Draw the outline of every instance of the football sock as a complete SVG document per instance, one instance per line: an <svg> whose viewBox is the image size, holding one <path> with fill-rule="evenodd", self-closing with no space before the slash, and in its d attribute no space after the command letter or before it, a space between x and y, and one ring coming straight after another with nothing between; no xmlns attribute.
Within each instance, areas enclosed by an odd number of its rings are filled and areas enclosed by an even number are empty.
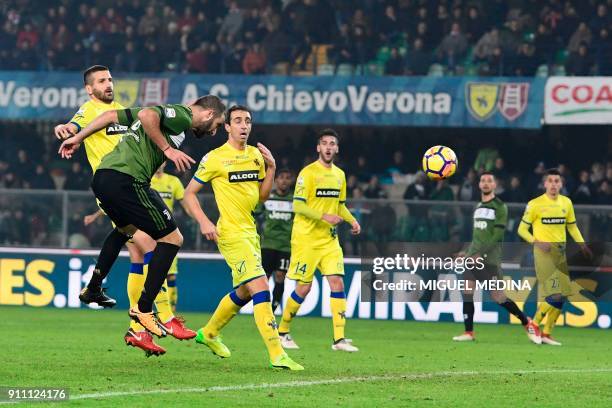
<svg viewBox="0 0 612 408"><path fill-rule="evenodd" d="M155 300L155 306L158 313L158 318L162 323L166 323L171 320L174 316L169 300L167 283L165 280Z"/></svg>
<svg viewBox="0 0 612 408"><path fill-rule="evenodd" d="M473 295L469 294L464 294L463 297L464 301L463 302L463 307L464 327L466 332L473 332L473 323L475 308L474 309Z"/></svg>
<svg viewBox="0 0 612 408"><path fill-rule="evenodd" d="M272 312L270 294L269 289L253 294L254 317L257 327L266 346L271 360L275 360L284 353L277 328L278 327L274 316Z"/></svg>
<svg viewBox="0 0 612 408"><path fill-rule="evenodd" d="M115 228L109 233L104 242L101 250L91 279L87 286L89 289L96 290L100 288L103 281L109 273L112 266L116 260L123 245L128 241L129 237L120 232Z"/></svg>
<svg viewBox="0 0 612 408"><path fill-rule="evenodd" d="M167 279L167 287L168 289L167 293L169 302L172 309L175 312L178 298L178 292L176 284L176 274L174 274L172 279ZM171 276L170 274L169 277Z"/></svg>
<svg viewBox="0 0 612 408"><path fill-rule="evenodd" d="M249 302L249 299L245 300L238 297L235 291L233 291L223 297L212 316L207 323L202 329L205 336L209 338L213 338L219 335L220 330L238 313L241 308Z"/></svg>
<svg viewBox="0 0 612 408"><path fill-rule="evenodd" d="M274 311L276 310L278 306L282 304L282 300L284 289L284 280L281 282L275 282L275 285L273 291L272 310Z"/></svg>
<svg viewBox="0 0 612 408"><path fill-rule="evenodd" d="M550 307L547 316L546 322L544 326L543 333L544 334L550 335L555 325L558 318L562 312L563 304L564 303L562 299L556 299L552 297L547 297L546 302Z"/></svg>
<svg viewBox="0 0 612 408"><path fill-rule="evenodd" d="M533 319L536 324L541 324L543 320L546 315L552 308L552 306L545 302L541 302L538 307Z"/></svg>
<svg viewBox="0 0 612 408"><path fill-rule="evenodd" d="M127 291L129 302L130 308L134 307L138 302L143 286L145 278L143 268L144 265L141 263L132 263L130 268L130 272L127 279ZM137 332L144 331L144 327L135 321L130 319L130 327L133 331Z"/></svg>
<svg viewBox="0 0 612 408"><path fill-rule="evenodd" d="M522 312L514 301L510 299L508 299L504 302L499 305L503 307L504 308L510 313L515 316L520 320L522 325L524 326L528 324L528 319L526 315Z"/></svg>
<svg viewBox="0 0 612 408"><path fill-rule="evenodd" d="M172 263L180 248L179 246L170 243L162 242L158 242L150 261L146 278L144 283L144 287L140 298L138 302L138 307L140 311L146 313L152 311L153 303L166 279L168 271Z"/></svg>
<svg viewBox="0 0 612 408"><path fill-rule="evenodd" d="M344 291L333 292L333 290L330 295L330 304L332 316L333 330L334 341L342 340L345 336L345 330L346 320L345 316L346 308L346 300Z"/></svg>
<svg viewBox="0 0 612 408"><path fill-rule="evenodd" d="M290 329L290 325L292 320L296 315L304 299L302 298L294 291L288 299L285 305L279 327L279 333L289 333Z"/></svg>

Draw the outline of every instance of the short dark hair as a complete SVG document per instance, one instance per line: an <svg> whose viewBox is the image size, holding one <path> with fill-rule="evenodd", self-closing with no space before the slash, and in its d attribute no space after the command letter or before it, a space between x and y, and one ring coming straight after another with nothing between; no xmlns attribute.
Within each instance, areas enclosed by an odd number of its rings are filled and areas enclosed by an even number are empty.
<svg viewBox="0 0 612 408"><path fill-rule="evenodd" d="M560 171L556 168L549 168L551 169L547 169L545 175L546 173L546 176L554 175L561 176L561 175Z"/></svg>
<svg viewBox="0 0 612 408"><path fill-rule="evenodd" d="M493 177L495 180L496 178L495 174L491 171L483 171L480 175L480 177L487 175L489 175Z"/></svg>
<svg viewBox="0 0 612 408"><path fill-rule="evenodd" d="M92 74L96 72L105 71L110 71L108 67L101 65L93 65L84 71L83 76L84 84L86 85L88 84Z"/></svg>
<svg viewBox="0 0 612 408"><path fill-rule="evenodd" d="M217 113L213 116L217 116L224 113L226 109L225 105L218 96L212 95L206 95L201 97L194 101L192 105L198 106L204 109L210 109Z"/></svg>
<svg viewBox="0 0 612 408"><path fill-rule="evenodd" d="M275 175L275 178L281 175L282 174L286 173L290 175L294 175L294 171L286 167L284 167L277 171Z"/></svg>
<svg viewBox="0 0 612 408"><path fill-rule="evenodd" d="M321 139L325 136L331 136L336 138L337 143L339 143L339 135L337 131L331 128L326 128L318 132L317 137L317 143L320 143Z"/></svg>
<svg viewBox="0 0 612 408"><path fill-rule="evenodd" d="M249 108L243 105L234 105L228 109L226 116L226 123L230 125L231 117L231 113L235 111L244 111L248 113L251 117L252 120L252 114Z"/></svg>

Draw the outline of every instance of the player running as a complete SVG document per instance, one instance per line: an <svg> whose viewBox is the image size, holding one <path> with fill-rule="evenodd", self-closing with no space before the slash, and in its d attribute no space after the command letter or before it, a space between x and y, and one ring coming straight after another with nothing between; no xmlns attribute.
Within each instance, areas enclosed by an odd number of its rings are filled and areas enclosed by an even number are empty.
<svg viewBox="0 0 612 408"><path fill-rule="evenodd" d="M261 263L260 243L252 213L258 202L263 202L269 197L275 175L275 161L269 150L260 143L257 148L246 144L253 125L250 111L245 106L233 106L227 111L225 128L228 134L228 142L204 156L192 180L186 188L184 200L191 215L199 224L201 233L208 239L216 242L220 252L231 269L234 289L221 300L213 315L205 326L198 331L196 341L209 347L215 355L226 358L231 356L231 352L222 341L220 332L249 300L253 300L255 322L268 351L272 368L303 370L302 366L293 361L282 348L272 310L268 281ZM217 225L211 222L202 209L196 195L207 181L211 183L220 215Z"/></svg>
<svg viewBox="0 0 612 408"><path fill-rule="evenodd" d="M279 330L284 347L290 349L299 348L290 335L290 324L310 290L316 268L327 278L331 291L330 302L333 326L333 350L355 352L359 349L353 345L351 340L345 338L345 319L346 303L343 280L344 272L343 254L338 240L337 225L344 221L352 224L352 234L359 234L362 229L345 205L346 195L346 182L344 172L332 163L339 150L339 137L334 129L325 129L319 133L317 146L318 160L305 167L298 176L294 195L293 207L295 215L291 239L291 260L287 278L298 281L296 288L286 302Z"/></svg>
<svg viewBox="0 0 612 408"><path fill-rule="evenodd" d="M95 65L84 71L84 84L90 100L84 103L68 123L57 125L54 130L57 138L65 139L73 135L85 127L100 114L110 110L125 109L122 105L114 101L114 91L113 80L108 68L101 65ZM131 264L127 282L128 295L131 306L137 302L144 280L144 273L156 242L144 233L139 232L126 244L130 256ZM128 127L114 123L96 132L85 140L86 155L94 174L103 157L113 150ZM175 317L170 306L167 293L162 291L156 301L156 306L161 319L175 338L182 340L195 337L195 332L186 328L181 320ZM133 346L143 349L147 355L159 355L165 352L162 347L154 343L152 336L145 331L143 327L132 320L124 339L127 345ZM94 302L103 307L113 307L117 302L106 295L97 280L93 280L79 295L80 300L87 304ZM86 224L94 221L98 216L103 214L102 210L85 218Z"/></svg>
<svg viewBox="0 0 612 408"><path fill-rule="evenodd" d="M168 331L152 312L153 303L165 280L169 269L184 240L170 212L157 193L150 188L151 177L166 159L172 160L179 171L183 171L195 162L190 156L178 150L185 138L185 131L191 131L198 139L208 134L214 135L223 122L225 107L218 97L210 95L199 98L189 106L181 104L107 111L96 118L85 128L63 142L58 152L64 158L71 158L82 142L94 133L113 123L129 127L114 150L103 158L93 178L92 189L102 208L116 225L103 244L98 260L97 269L91 281L98 286L108 274L122 247L139 229L158 242L150 259L148 274L145 279L144 288L136 305L130 308L129 316L158 337L164 337Z"/></svg>
<svg viewBox="0 0 612 408"><path fill-rule="evenodd" d="M577 226L573 205L570 199L560 193L563 184L560 172L556 169L549 169L546 174L544 183L545 193L538 197L528 202L518 230L519 236L533 245L535 269L539 287L539 305L534 318L535 323L540 325L546 315L546 322L543 329L542 338L542 344L561 346L561 343L552 338L551 334L556 322L562 311L563 305L566 299L572 292L565 250L566 244L566 229L580 247L584 257L592 258L592 253L585 243L580 231ZM533 233L529 232L530 226Z"/></svg>
<svg viewBox="0 0 612 408"><path fill-rule="evenodd" d="M481 270L475 269L468 269L465 274L466 286L472 290L463 291L463 309L465 332L458 336L453 337L453 341L475 341L473 326L474 312L473 290L476 281L503 280L503 275L500 268L502 253L502 244L508 219L508 213L507 206L495 195L496 183L495 176L490 172L484 172L480 175L479 186L481 193L481 201L476 207L473 214L473 230L472 241L465 254L458 254L461 256L484 259L485 268ZM494 301L520 320L526 331L529 339L536 344L541 344L541 340L538 326L522 312L514 301L506 297L504 290L491 290L490 295Z"/></svg>
<svg viewBox="0 0 612 408"><path fill-rule="evenodd" d="M273 274L275 283L272 295L272 310L275 311L282 303L285 276L289 265L290 257L290 243L293 220L293 194L291 190L294 180L294 173L288 169L281 169L276 175L275 186L266 202L259 205L255 212L262 214L264 221L262 245L262 264L268 278Z"/></svg>

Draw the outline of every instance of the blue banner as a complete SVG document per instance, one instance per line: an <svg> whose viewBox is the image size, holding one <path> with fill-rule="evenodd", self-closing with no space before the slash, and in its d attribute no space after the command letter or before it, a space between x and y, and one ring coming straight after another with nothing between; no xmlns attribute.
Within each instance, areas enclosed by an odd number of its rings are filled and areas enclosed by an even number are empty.
<svg viewBox="0 0 612 408"><path fill-rule="evenodd" d="M371 126L472 127L483 128L541 128L545 80L541 78L410 77L330 76L291 77L279 76L201 75L166 74L162 75L141 74L128 76L117 73L114 79L116 100L125 106L152 105L167 103L188 103L198 96L210 93L220 96L229 105L236 103L245 104L253 110L255 123L272 124L317 124ZM11 72L0 72L0 119L47 119L66 122L88 97L83 87L81 73Z"/></svg>
<svg viewBox="0 0 612 408"><path fill-rule="evenodd" d="M84 307L78 299L79 292L90 279L95 263L96 251L17 249L0 249L0 306L5 305L39 307L78 308ZM394 302L390 299L376 302L360 302L361 279L358 260L347 260L345 282L347 298L347 317L351 318L463 322L462 302ZM232 289L230 270L218 254L183 254L183 259L179 258L179 273L178 277L179 299L179 311L213 312L222 297ZM562 316L562 324L575 327L588 327L609 328L612 311L612 303L581 298L581 301L569 301ZM330 288L317 273L311 292L306 298L298 315L331 317L329 302ZM126 280L129 268L129 260L125 255L118 259L104 285L111 296L118 300L118 308L127 310ZM492 302L477 303L475 321L481 323L519 323L515 319L511 320L507 312ZM529 316L535 313L536 289L525 294L526 303L519 302ZM505 274L517 279L535 281L535 277L527 274L523 271L515 271ZM285 300L293 290L295 282L287 280L285 287ZM240 313L250 313L253 307L250 303L242 309Z"/></svg>

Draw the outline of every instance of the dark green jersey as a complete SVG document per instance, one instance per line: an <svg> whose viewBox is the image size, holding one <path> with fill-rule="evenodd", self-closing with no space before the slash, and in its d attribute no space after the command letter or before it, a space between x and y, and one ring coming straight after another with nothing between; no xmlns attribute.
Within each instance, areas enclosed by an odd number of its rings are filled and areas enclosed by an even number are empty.
<svg viewBox="0 0 612 408"><path fill-rule="evenodd" d="M272 249L286 252L290 252L290 244L293 219L293 193L282 196L275 191L272 191L268 200L264 203L259 205L255 212L263 213L264 221L262 248Z"/></svg>
<svg viewBox="0 0 612 408"><path fill-rule="evenodd" d="M476 206L473 216L473 233L471 245L469 247L466 254L470 256L477 254L484 257L486 254L485 263L491 265L499 265L501 262L501 246L503 239L508 217L508 212L507 207L497 196L493 199L485 202L481 202Z"/></svg>
<svg viewBox="0 0 612 408"><path fill-rule="evenodd" d="M112 169L129 175L140 181L149 182L154 173L166 159L164 154L157 146L145 133L140 121L137 117L139 111L146 108L138 107L118 111L119 125L131 126L121 137L120 141L114 149L104 157L98 169ZM160 115L160 128L167 141L176 148L180 147L185 137L184 132L192 127L192 110L185 105L173 104L150 107Z"/></svg>

